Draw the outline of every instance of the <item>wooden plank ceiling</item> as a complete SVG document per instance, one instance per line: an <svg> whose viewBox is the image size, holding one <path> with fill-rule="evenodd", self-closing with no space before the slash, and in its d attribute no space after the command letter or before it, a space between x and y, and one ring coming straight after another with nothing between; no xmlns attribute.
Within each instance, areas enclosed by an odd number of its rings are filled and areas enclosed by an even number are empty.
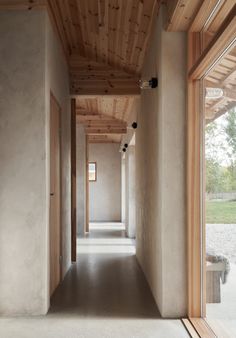
<svg viewBox="0 0 236 338"><path fill-rule="evenodd" d="M207 87L217 88L221 88L224 94L222 98L216 99L206 99L205 105L206 107L205 111L206 119L208 122L213 120L219 116L225 113L230 109L236 106L236 47L230 51L214 69L210 72L206 78L205 85Z"/></svg>
<svg viewBox="0 0 236 338"><path fill-rule="evenodd" d="M26 9L30 10L44 7L48 9L50 17L61 41L69 66L71 95L76 97L78 123L83 123L91 141L112 142L119 142L122 134L126 132L128 115L136 96L140 94L138 83L153 23L157 15L161 0L28 0L0 0L0 9Z"/></svg>
<svg viewBox="0 0 236 338"><path fill-rule="evenodd" d="M66 1L60 0L48 0L49 7L55 22L68 60L71 86L71 94L76 97L77 113L77 122L84 124L86 133L89 137L90 142L120 142L123 134L127 132L127 124L128 116L136 96L140 94L139 83L140 74L152 27L153 22L156 17L160 2L159 0L70 0Z"/></svg>

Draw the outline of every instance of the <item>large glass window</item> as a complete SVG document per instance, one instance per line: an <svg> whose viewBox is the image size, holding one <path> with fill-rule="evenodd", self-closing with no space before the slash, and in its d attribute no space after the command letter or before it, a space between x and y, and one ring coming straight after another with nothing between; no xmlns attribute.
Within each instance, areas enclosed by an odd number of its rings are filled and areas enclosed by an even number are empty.
<svg viewBox="0 0 236 338"><path fill-rule="evenodd" d="M219 336L236 337L236 47L224 56L219 64L213 68L204 81L205 103L205 249L205 275L206 315L207 319Z"/></svg>

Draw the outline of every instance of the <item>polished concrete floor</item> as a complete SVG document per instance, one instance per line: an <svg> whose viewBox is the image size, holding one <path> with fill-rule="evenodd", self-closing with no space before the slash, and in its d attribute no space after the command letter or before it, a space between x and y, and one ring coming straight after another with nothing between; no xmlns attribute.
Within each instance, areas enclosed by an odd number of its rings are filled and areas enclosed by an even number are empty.
<svg viewBox="0 0 236 338"><path fill-rule="evenodd" d="M78 239L78 262L72 266L63 282L56 291L52 299L51 308L47 316L43 317L23 318L0 318L0 338L108 338L182 338L189 337L180 320L165 320L161 319L153 298L143 274L136 260L134 242L124 236L124 227L120 224L92 224L90 234L85 238Z"/></svg>

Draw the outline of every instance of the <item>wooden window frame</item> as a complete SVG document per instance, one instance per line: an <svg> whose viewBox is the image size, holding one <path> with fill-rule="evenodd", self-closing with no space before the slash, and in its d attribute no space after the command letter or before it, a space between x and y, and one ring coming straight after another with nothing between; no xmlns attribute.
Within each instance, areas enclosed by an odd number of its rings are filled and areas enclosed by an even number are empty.
<svg viewBox="0 0 236 338"><path fill-rule="evenodd" d="M188 58L189 62L188 83L187 122L187 221L188 243L188 316L195 329L201 337L217 337L204 319L206 316L206 294L206 280L205 265L202 264L205 253L205 205L203 197L203 192L205 188L204 155L204 121L203 110L204 104L203 79L222 58L235 45L236 39L236 33L235 29L236 23L236 6L234 6L230 13L223 23L216 35L204 51L199 50L201 47L201 43L192 40L198 34L190 29L188 33ZM192 64L196 52L199 58ZM202 332L200 328L204 328Z"/></svg>

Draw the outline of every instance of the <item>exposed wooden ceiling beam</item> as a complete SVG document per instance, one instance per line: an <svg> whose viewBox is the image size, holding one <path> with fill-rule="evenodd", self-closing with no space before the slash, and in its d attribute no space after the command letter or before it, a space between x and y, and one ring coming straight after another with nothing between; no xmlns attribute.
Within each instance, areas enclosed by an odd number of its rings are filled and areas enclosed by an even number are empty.
<svg viewBox="0 0 236 338"><path fill-rule="evenodd" d="M114 117L107 115L89 114L81 114L76 111L77 113L77 121L81 122L82 123L88 121L109 121L123 122L122 120L114 118Z"/></svg>
<svg viewBox="0 0 236 338"><path fill-rule="evenodd" d="M191 24L190 28L189 29L190 32L201 32L204 27L206 23L210 16L216 8L216 6L222 6L224 2L224 0L221 0L220 4L219 1L220 0L206 0L208 1L203 1L194 19Z"/></svg>
<svg viewBox="0 0 236 338"><path fill-rule="evenodd" d="M90 127L92 128L89 127L85 128L85 133L88 135L96 135L103 134L101 135L112 134L126 134L127 132L127 128L116 128L112 127L112 128L105 127L97 128L97 129Z"/></svg>
<svg viewBox="0 0 236 338"><path fill-rule="evenodd" d="M120 137L115 135L88 135L88 142L91 143L120 143Z"/></svg>
<svg viewBox="0 0 236 338"><path fill-rule="evenodd" d="M29 0L0 0L0 10L28 10L37 9L46 8L47 2L47 0L33 0L35 1Z"/></svg>
<svg viewBox="0 0 236 338"><path fill-rule="evenodd" d="M167 31L186 31L190 26L194 18L202 4L204 0L167 0L167 23L166 27Z"/></svg>
<svg viewBox="0 0 236 338"><path fill-rule="evenodd" d="M190 78L195 79L201 79L205 74L206 70L208 66L213 64L216 66L220 61L221 52L227 47L230 51L235 46L231 43L236 39L236 32L235 28L236 24L236 4L233 9L223 23L217 34L214 37L199 59L190 71L189 74Z"/></svg>
<svg viewBox="0 0 236 338"><path fill-rule="evenodd" d="M72 82L70 91L73 96L81 95L94 96L98 96L100 95L105 96L109 95L114 96L140 95L140 90L135 81L128 81L130 82L124 81L126 82L121 83L118 81L112 80L114 81L99 81L99 82L95 80L88 83L82 81L76 82L78 81Z"/></svg>
<svg viewBox="0 0 236 338"><path fill-rule="evenodd" d="M213 121L217 118L226 113L231 109L235 107L236 107L236 102L230 102L232 103L228 103L227 105L216 111L209 109L207 109L205 113L206 117L206 123L209 123Z"/></svg>
<svg viewBox="0 0 236 338"><path fill-rule="evenodd" d="M112 67L106 64L101 62L97 62L78 55L71 55L69 63L71 78L71 94L74 95L140 95L139 81L139 77L130 74L121 69Z"/></svg>

